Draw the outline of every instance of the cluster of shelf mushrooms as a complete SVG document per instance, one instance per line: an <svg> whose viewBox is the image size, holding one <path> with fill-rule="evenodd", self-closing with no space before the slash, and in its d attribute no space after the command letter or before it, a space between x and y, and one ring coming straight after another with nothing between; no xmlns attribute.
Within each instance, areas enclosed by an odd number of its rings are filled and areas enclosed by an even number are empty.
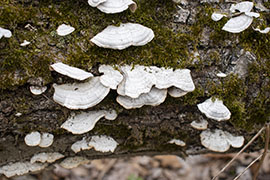
<svg viewBox="0 0 270 180"><path fill-rule="evenodd" d="M227 23L223 26L222 30L224 30L233 33L239 33L247 29L252 23L254 18L259 18L260 14L255 12L251 12L252 8L253 10L254 3L249 1L244 1L236 4L232 4L229 10L229 13L214 12L211 17L213 21L218 21L222 19L224 17L231 17ZM270 27L268 27L263 30L262 30L258 28L254 28L255 31L259 31L261 33L266 33L270 32ZM258 8L262 11L267 11L267 9L265 8Z"/></svg>
<svg viewBox="0 0 270 180"><path fill-rule="evenodd" d="M54 71L80 81L72 84L53 84L55 91L52 100L65 107L74 110L91 108L99 103L107 96L111 89L116 90L119 95L116 100L120 105L127 109L139 108L145 105L158 106L166 100L167 93L173 97L181 97L195 89L195 87L189 69L183 69L161 68L154 66L147 67L139 65L127 65L119 66L101 65L98 70L103 75L94 77L94 75L81 69L58 62L50 66ZM119 26L109 26L90 40L99 47L121 50L131 46L142 46L151 41L154 37L154 32L149 28L139 24L133 23L126 23ZM231 147L241 147L245 139L241 136L234 136L228 132L217 129L213 130L206 129L209 123L205 120L191 122L192 127L199 130L203 130L200 136L202 145L212 151L223 152L227 151ZM97 122L103 117L108 120L115 120L118 113L114 110L100 110L98 111L89 111L71 115L60 127L74 134L83 134L92 130ZM40 153L33 156L29 162L21 162L13 163L0 167L0 173L4 174L8 177L16 175L20 175L45 168L48 164L65 157L56 151L55 153ZM259 17L258 13L251 12L253 6L253 2L243 2L232 6L230 10L233 14L237 9L242 14L232 18L224 25L223 30L235 33L243 31L252 23L253 17ZM113 153L117 147L118 143L111 137L104 135L86 137L76 142L70 148L76 153L94 148L96 151ZM229 120L231 116L229 109L225 106L221 100L209 98L204 102L197 105L199 110L208 118L218 121L222 121ZM96 7L101 11L107 13L118 13L130 8L131 11L135 11L137 7L136 3L130 0L88 0L89 6ZM53 135L48 133L40 133L36 131L30 133L25 136L25 143L29 146L39 146L43 148L49 147L53 142ZM90 161L84 157L77 156L64 159L60 164L65 168L73 168L83 163L87 163ZM69 25L63 24L58 27L56 31L59 36L65 36L70 34L76 29ZM35 95L39 95L46 91L47 87L30 86L30 91ZM0 27L0 38L3 36L8 38L12 35L10 31ZM184 146L187 144L179 139L172 139L168 143ZM227 15L222 13L214 13L211 17L216 21ZM31 43L25 40L21 45L24 46ZM226 77L221 74L220 77Z"/></svg>

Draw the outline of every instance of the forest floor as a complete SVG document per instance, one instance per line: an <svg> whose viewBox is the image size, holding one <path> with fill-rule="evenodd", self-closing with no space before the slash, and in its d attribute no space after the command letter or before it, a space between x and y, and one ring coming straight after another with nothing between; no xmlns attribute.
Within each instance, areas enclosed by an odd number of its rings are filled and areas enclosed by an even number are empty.
<svg viewBox="0 0 270 180"><path fill-rule="evenodd" d="M51 170L47 170L39 173L11 178L13 180L210 180L215 175L216 175L235 154L204 154L206 155L188 156L185 160L173 155L167 155L150 157L148 156L141 156L129 158L113 159L92 160L90 164L80 166L76 168L69 170L63 168L58 165L53 165L56 167ZM239 173L244 170L246 166L259 156L261 152L256 152L254 153L244 153L223 173L219 176L218 180L231 180ZM260 174L258 180L270 180L270 155L268 154L260 171ZM258 165L256 163L241 176L239 180L251 180L253 175ZM5 180L8 178L0 177L0 180Z"/></svg>

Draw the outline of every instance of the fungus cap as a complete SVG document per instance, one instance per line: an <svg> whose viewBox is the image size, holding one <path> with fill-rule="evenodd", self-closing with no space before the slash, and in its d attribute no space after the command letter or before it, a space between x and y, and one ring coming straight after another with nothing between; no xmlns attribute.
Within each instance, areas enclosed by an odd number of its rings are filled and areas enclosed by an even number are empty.
<svg viewBox="0 0 270 180"><path fill-rule="evenodd" d="M200 130L204 130L207 129L208 123L206 120L200 120L198 121L192 121L191 126L196 129Z"/></svg>
<svg viewBox="0 0 270 180"><path fill-rule="evenodd" d="M214 21L218 21L222 19L224 17L226 17L226 15L219 13L215 12L211 15L211 19Z"/></svg>
<svg viewBox="0 0 270 180"><path fill-rule="evenodd" d="M55 63L50 66L57 72L61 74L65 75L69 77L77 80L81 80L81 81L94 76L92 75L94 74L85 71L81 69L67 65L63 63L59 62L60 63Z"/></svg>
<svg viewBox="0 0 270 180"><path fill-rule="evenodd" d="M247 29L251 24L253 20L253 18L244 14L241 15L236 17L231 18L223 27L222 30L223 30L233 33L239 33Z"/></svg>
<svg viewBox="0 0 270 180"><path fill-rule="evenodd" d="M122 22L119 27L110 25L91 39L91 41L99 47L108 48L121 50L133 45L134 46L142 46L146 44L151 41L154 37L154 33L151 29L139 24L133 23L127 23L123 24Z"/></svg>
<svg viewBox="0 0 270 180"><path fill-rule="evenodd" d="M105 152L110 152L111 150L112 154L115 150L118 144L112 137L103 135L99 135L101 136L92 136L91 139L88 144L89 146L94 148L96 151Z"/></svg>
<svg viewBox="0 0 270 180"><path fill-rule="evenodd" d="M264 30L258 29L260 28L256 28L253 30L258 31L261 33L265 34L270 32L270 27L265 28Z"/></svg>
<svg viewBox="0 0 270 180"><path fill-rule="evenodd" d="M40 147L45 148L51 146L53 144L54 136L53 134L47 133L42 133L41 138L41 140L39 144Z"/></svg>
<svg viewBox="0 0 270 180"><path fill-rule="evenodd" d="M223 103L224 102L216 98L213 102L211 98L210 98L208 99L202 103L198 104L197 106L200 111L206 115L206 117L219 121L227 120L230 119L231 114L229 110Z"/></svg>
<svg viewBox="0 0 270 180"><path fill-rule="evenodd" d="M48 153L42 152L44 153L39 153L34 155L31 159L30 161L32 164L36 162L40 162L43 163L47 162L50 163L55 162L55 161L64 157L64 155L61 155L63 154L56 152L52 153Z"/></svg>
<svg viewBox="0 0 270 180"><path fill-rule="evenodd" d="M105 86L110 88L111 89L116 89L119 84L123 79L123 75L117 70L115 70L112 66L108 65L101 65L99 68L99 72L104 74L100 76L100 82Z"/></svg>
<svg viewBox="0 0 270 180"><path fill-rule="evenodd" d="M40 86L42 87L38 86L30 86L30 92L35 95L39 95L43 93L47 90L47 87L45 86Z"/></svg>
<svg viewBox="0 0 270 180"><path fill-rule="evenodd" d="M237 12L235 11L238 10L240 12L250 12L252 9L254 4L253 3L253 2L248 1L244 1L236 4L232 4L230 8L230 11L233 13Z"/></svg>
<svg viewBox="0 0 270 180"><path fill-rule="evenodd" d="M157 106L164 102L166 98L167 94L167 89L158 89L154 87L153 87L150 92L141 94L138 98L133 98L125 96L118 96L116 100L120 105L127 109L138 108L139 108L145 105Z"/></svg>
<svg viewBox="0 0 270 180"><path fill-rule="evenodd" d="M84 137L83 139L72 144L71 148L73 152L74 151L76 153L80 152L82 150L88 150L92 148L92 146L91 148L88 144L88 142Z"/></svg>
<svg viewBox="0 0 270 180"><path fill-rule="evenodd" d="M26 145L31 146L36 146L40 144L41 140L41 136L39 132L35 131L33 132L32 132L26 135L24 139L24 140L26 144Z"/></svg>
<svg viewBox="0 0 270 180"><path fill-rule="evenodd" d="M129 8L132 12L135 12L137 8L137 4L134 1L130 0L106 0L105 2L98 5L97 8L101 11L108 14L119 13L123 11L124 11Z"/></svg>
<svg viewBox="0 0 270 180"><path fill-rule="evenodd" d="M30 45L28 44L32 43L26 40L24 40L23 43L20 44L20 46L24 47L25 46Z"/></svg>
<svg viewBox="0 0 270 180"><path fill-rule="evenodd" d="M207 130L203 131L200 135L202 145L207 148L213 151L219 152L223 152L227 151L230 147L230 145L237 148L242 146L244 142L244 138L241 136L234 136L229 133L230 132L225 132L221 130L217 129L216 128L213 132L209 130Z"/></svg>
<svg viewBox="0 0 270 180"><path fill-rule="evenodd" d="M94 127L97 122L103 117L105 116L105 118L109 116L110 119L108 120L113 120L114 116L116 119L115 114L117 113L113 114L113 117L110 117L110 115L108 115L109 111L101 110L98 111L95 111L83 112L74 116L69 117L61 126L61 128L65 129L70 132L74 134L82 134L91 131Z"/></svg>
<svg viewBox="0 0 270 180"><path fill-rule="evenodd" d="M103 86L100 82L99 77L94 77L92 78L86 82L82 83L66 84L60 85L54 84L53 86L55 90L55 92L53 96L54 101L70 109L86 109L94 106L99 103L106 97L110 90L110 88Z"/></svg>
<svg viewBox="0 0 270 180"><path fill-rule="evenodd" d="M4 36L6 38L10 38L12 35L11 31L7 29L1 28L0 26L0 39Z"/></svg>
<svg viewBox="0 0 270 180"><path fill-rule="evenodd" d="M120 84L119 84L117 89L117 93L123 96L127 96L133 98L137 98L143 93L149 93L152 87L156 82L155 74L149 72L149 71L148 67L137 65L133 67L128 65L126 65L120 67L122 73L124 77L124 78Z"/></svg>
<svg viewBox="0 0 270 180"><path fill-rule="evenodd" d="M76 157L69 157L64 159L59 165L63 167L63 168L70 169L77 167L82 164L86 164L90 162L87 158L79 156L74 156Z"/></svg>
<svg viewBox="0 0 270 180"><path fill-rule="evenodd" d="M75 30L75 28L69 25L63 24L59 26L56 31L59 36L65 36L71 33Z"/></svg>
<svg viewBox="0 0 270 180"><path fill-rule="evenodd" d="M184 146L187 144L185 142L179 139L173 139L171 140L167 143L174 144L175 144L179 146Z"/></svg>

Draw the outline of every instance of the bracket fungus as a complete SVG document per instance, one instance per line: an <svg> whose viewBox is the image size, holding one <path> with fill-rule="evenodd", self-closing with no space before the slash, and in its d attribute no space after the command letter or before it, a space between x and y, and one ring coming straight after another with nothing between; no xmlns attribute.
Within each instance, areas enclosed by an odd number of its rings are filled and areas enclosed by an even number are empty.
<svg viewBox="0 0 270 180"><path fill-rule="evenodd" d="M63 24L59 26L56 31L59 36L64 36L68 35L74 31L75 29L75 28L69 25Z"/></svg>
<svg viewBox="0 0 270 180"><path fill-rule="evenodd" d="M93 136L92 135L91 140L87 140L84 138L80 141L78 141L73 144L72 143L71 149L76 153L81 151L82 150L88 150L93 148L97 151L104 152L114 152L118 144L113 138L108 136L102 135L100 136Z"/></svg>
<svg viewBox="0 0 270 180"><path fill-rule="evenodd" d="M93 7L97 7L98 5L107 1L108 0L88 0L88 4Z"/></svg>
<svg viewBox="0 0 270 180"><path fill-rule="evenodd" d="M108 14L119 13L123 11L124 11L129 8L132 11L130 12L135 12L137 8L137 4L134 1L130 0L106 0L106 1L97 5L96 7L101 11ZM91 0L93 1L95 0Z"/></svg>
<svg viewBox="0 0 270 180"><path fill-rule="evenodd" d="M96 151L105 152L112 152L112 154L115 150L118 144L112 137L104 135L99 135L101 136L92 136L91 139L88 144L89 146L94 148Z"/></svg>
<svg viewBox="0 0 270 180"><path fill-rule="evenodd" d="M100 83L100 81L99 77L94 77L92 78L86 82L82 83L66 84L60 85L54 84L53 86L55 90L55 92L53 96L54 101L70 109L86 109L94 106L99 103L106 97L110 90L110 88L106 87Z"/></svg>
<svg viewBox="0 0 270 180"><path fill-rule="evenodd" d="M35 95L39 95L43 93L47 90L47 87L45 86L40 86L42 87L38 86L30 86L30 92Z"/></svg>
<svg viewBox="0 0 270 180"><path fill-rule="evenodd" d="M139 24L133 23L127 23L123 24L123 23L119 25L121 26L113 26L111 25L106 28L91 39L91 41L99 47L108 48L121 50L133 45L134 46L142 46L146 44L151 41L154 37L154 33L151 29Z"/></svg>
<svg viewBox="0 0 270 180"><path fill-rule="evenodd" d="M43 169L47 166L47 164L33 163L33 164L29 162L17 162L15 163L11 163L7 165L0 167L0 174L4 174L5 176L9 178L13 176L19 175L23 175L29 173L27 172L32 172L39 171Z"/></svg>
<svg viewBox="0 0 270 180"><path fill-rule="evenodd" d="M32 43L26 40L24 40L23 43L20 44L20 46L24 47L25 46L30 45L28 44Z"/></svg>
<svg viewBox="0 0 270 180"><path fill-rule="evenodd" d="M155 76L152 72L151 74L148 70L148 67L137 65L132 68L132 66L126 65L120 67L122 73L124 77L124 78L120 84L119 84L117 89L117 93L123 96L128 96L132 98L138 98L142 93L146 93L150 92L151 88L155 84L156 80Z"/></svg>
<svg viewBox="0 0 270 180"><path fill-rule="evenodd" d="M65 158L59 165L63 167L63 168L70 169L77 167L80 165L89 163L91 161L87 159L87 158L79 156L76 156L74 157Z"/></svg>
<svg viewBox="0 0 270 180"><path fill-rule="evenodd" d="M133 98L125 96L118 96L116 100L120 105L127 109L138 108L139 108L145 105L157 106L164 102L166 98L167 94L167 89L158 89L154 87L153 87L150 92L141 94L139 97L135 98Z"/></svg>
<svg viewBox="0 0 270 180"><path fill-rule="evenodd" d="M100 76L100 82L105 86L115 90L119 84L123 79L123 75L117 70L115 70L112 66L108 65L101 65L98 70L99 70L100 73L104 73L104 74Z"/></svg>
<svg viewBox="0 0 270 180"><path fill-rule="evenodd" d="M226 15L220 13L214 12L213 14L212 12L211 19L214 21L218 21L222 19L224 17L226 17Z"/></svg>
<svg viewBox="0 0 270 180"><path fill-rule="evenodd" d="M42 133L41 138L41 140L39 144L40 147L45 148L51 146L53 144L54 136L53 134L47 133Z"/></svg>
<svg viewBox="0 0 270 180"><path fill-rule="evenodd" d="M61 126L61 128L65 129L70 132L74 134L82 134L91 131L94 127L97 122L103 117L108 118L108 120L114 120L117 116L116 112L114 110L110 111L100 110L99 111L95 111L83 112L77 115L69 117ZM109 119L108 117L109 115Z"/></svg>
<svg viewBox="0 0 270 180"><path fill-rule="evenodd" d="M184 141L177 139L173 139L171 140L167 143L173 144L177 144L175 145L182 146L182 147L187 145L186 144Z"/></svg>
<svg viewBox="0 0 270 180"><path fill-rule="evenodd" d="M228 132L217 129L216 128L213 132L209 130L207 130L203 131L200 135L201 142L203 146L213 151L220 152L224 152L228 150L229 150L230 146L237 148L241 147L244 143L244 139L243 136L234 136L232 135Z"/></svg>
<svg viewBox="0 0 270 180"><path fill-rule="evenodd" d="M260 16L259 14L254 12L249 12L252 10L253 6L253 2L246 1L239 3L238 3L235 5L233 4L230 9L231 12L235 14L236 10L240 12L245 14L240 14L239 16L231 18L223 27L222 30L224 30L233 33L239 33L243 31L248 28L251 24L253 20L253 17L257 17L256 18Z"/></svg>
<svg viewBox="0 0 270 180"><path fill-rule="evenodd" d="M189 69L176 69L174 72L172 69L168 69L160 68L160 70L155 73L156 78L155 87L159 89L166 89L172 86L176 87L184 91L189 92L193 91L195 88Z"/></svg>
<svg viewBox="0 0 270 180"><path fill-rule="evenodd" d="M270 32L270 27L265 28L264 30L258 29L260 28L255 28L254 30L259 32L265 34Z"/></svg>
<svg viewBox="0 0 270 180"><path fill-rule="evenodd" d="M11 31L7 29L1 28L0 26L0 40L2 37L9 38L13 35L12 34Z"/></svg>
<svg viewBox="0 0 270 180"><path fill-rule="evenodd" d="M67 65L63 63L55 63L50 66L57 72L61 74L65 75L69 77L77 80L81 80L81 81L94 76L92 75L94 74L85 71L81 69Z"/></svg>
<svg viewBox="0 0 270 180"><path fill-rule="evenodd" d="M36 162L47 163L45 162L52 163L59 159L64 158L64 154L63 156L62 154L57 152L51 153L43 153L45 152L36 154L32 157L30 161L32 164Z"/></svg>
<svg viewBox="0 0 270 180"><path fill-rule="evenodd" d="M42 148L49 147L53 142L54 135L53 137L53 135L48 133L44 133L40 134L39 132L35 131L30 133L25 136L24 140L26 144L26 145L31 146L37 146L44 147Z"/></svg>
<svg viewBox="0 0 270 180"><path fill-rule="evenodd" d="M198 104L197 106L200 111L206 115L206 117L219 121L228 120L230 119L231 114L228 108L224 105L222 100L216 99L213 102L211 98L210 98L208 99L202 103Z"/></svg>
<svg viewBox="0 0 270 180"><path fill-rule="evenodd" d="M194 129L203 130L207 129L208 123L206 120L199 120L197 121L193 121L192 120L191 125Z"/></svg>
<svg viewBox="0 0 270 180"><path fill-rule="evenodd" d="M41 140L41 134L39 132L35 131L36 132L32 132L26 135L24 139L24 140L26 144L26 145L31 146L36 146L40 144Z"/></svg>

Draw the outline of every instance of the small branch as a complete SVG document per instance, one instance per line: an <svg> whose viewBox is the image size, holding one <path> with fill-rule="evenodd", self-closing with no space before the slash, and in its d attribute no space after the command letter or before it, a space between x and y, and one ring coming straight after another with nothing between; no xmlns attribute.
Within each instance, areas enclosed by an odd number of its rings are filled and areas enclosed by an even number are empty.
<svg viewBox="0 0 270 180"><path fill-rule="evenodd" d="M257 133L244 147L234 156L232 160L228 162L222 170L220 170L218 174L211 179L214 180L223 172L224 172L227 167L231 165L231 164L244 150L258 137L262 132L265 128L265 126L261 128Z"/></svg>
<svg viewBox="0 0 270 180"><path fill-rule="evenodd" d="M270 126L269 124L270 123L266 124L266 133L265 137L266 135L265 146L264 151L261 159L260 160L258 167L255 172L254 177L253 175L253 180L256 180L259 173L261 167L268 151L270 135Z"/></svg>
<svg viewBox="0 0 270 180"><path fill-rule="evenodd" d="M247 170L258 160L262 157L263 154L260 154L257 158L250 163L238 176L233 179L233 180L237 180L240 176L244 174L246 171Z"/></svg>

